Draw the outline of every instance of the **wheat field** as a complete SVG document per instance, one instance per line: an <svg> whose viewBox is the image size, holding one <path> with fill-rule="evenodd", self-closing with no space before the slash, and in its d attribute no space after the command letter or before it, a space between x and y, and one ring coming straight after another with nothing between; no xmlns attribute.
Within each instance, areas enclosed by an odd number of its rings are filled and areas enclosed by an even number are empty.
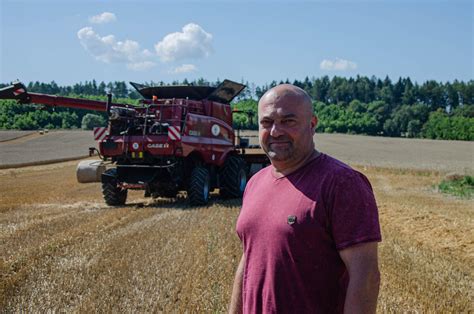
<svg viewBox="0 0 474 314"><path fill-rule="evenodd" d="M0 309L7 312L26 311L56 311L79 312L90 311L119 312L225 312L230 296L234 273L241 254L241 246L235 232L235 224L241 204L240 200L221 201L215 197L207 207L189 207L184 199L144 199L141 192L130 193L127 206L116 208L104 206L98 184L79 185L75 180L75 161L42 166L0 170ZM442 175L436 172L354 166L366 174L372 183L379 206L383 237L379 252L382 281L378 307L378 312L473 312L474 244L473 202L439 194L434 187Z"/></svg>

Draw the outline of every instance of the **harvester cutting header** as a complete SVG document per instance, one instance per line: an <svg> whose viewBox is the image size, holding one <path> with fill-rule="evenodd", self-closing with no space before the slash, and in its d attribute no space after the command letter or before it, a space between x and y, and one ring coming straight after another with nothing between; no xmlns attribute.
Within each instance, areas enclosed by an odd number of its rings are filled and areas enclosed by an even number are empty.
<svg viewBox="0 0 474 314"><path fill-rule="evenodd" d="M248 140L235 135L232 125L232 111L230 103L246 86L225 79L218 87L200 86L147 86L135 83L131 83L143 98L135 105L113 103L110 93L106 102L33 93L29 93L23 83L17 82L0 90L0 99L14 99L23 104L39 104L107 112L108 120L107 127L94 129L94 136L98 142L98 152L102 160L80 162L77 169L77 178L81 183L102 181L102 190L105 201L108 205L123 205L126 201L128 189L139 189L145 191L145 196L160 197L175 197L179 191L186 191L191 205L207 205L210 192L217 187L221 197L240 197L244 190L248 177L257 169L269 163L264 153L248 154ZM97 149L89 148L91 153Z"/></svg>

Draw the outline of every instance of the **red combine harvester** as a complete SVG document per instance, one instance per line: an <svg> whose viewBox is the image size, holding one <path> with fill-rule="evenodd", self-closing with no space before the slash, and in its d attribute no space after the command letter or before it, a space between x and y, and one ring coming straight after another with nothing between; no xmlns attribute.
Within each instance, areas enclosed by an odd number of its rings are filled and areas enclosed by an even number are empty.
<svg viewBox="0 0 474 314"><path fill-rule="evenodd" d="M143 98L137 106L113 103L110 93L106 102L88 100L33 93L28 93L25 86L17 81L10 86L0 89L0 99L14 99L23 104L40 104L108 112L108 127L94 129L95 138L98 142L100 160L88 160L80 162L77 168L77 176L79 183L101 182L103 195L106 203L115 206L125 204L128 189L145 190L145 196L158 197L175 197L179 191L186 191L191 205L203 205L208 203L210 191L218 187L220 196L227 198L242 196L248 178L257 170L269 163L267 157L260 151L253 153L248 139L234 134L230 101L243 90L246 86L226 80L217 87L201 86L158 86L152 87L131 83ZM98 149L89 148L90 155Z"/></svg>

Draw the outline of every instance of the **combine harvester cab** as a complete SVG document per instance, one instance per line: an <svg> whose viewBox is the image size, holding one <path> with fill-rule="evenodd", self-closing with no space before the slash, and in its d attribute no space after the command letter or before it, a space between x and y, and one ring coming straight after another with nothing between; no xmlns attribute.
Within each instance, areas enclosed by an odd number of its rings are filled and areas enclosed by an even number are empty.
<svg viewBox="0 0 474 314"><path fill-rule="evenodd" d="M231 100L243 90L246 86L226 80L216 88L207 86L158 86L152 87L131 83L143 98L137 106L113 103L110 94L107 102L95 101L32 93L28 93L24 85L18 82L0 90L0 99L15 99L24 104L32 103L108 112L108 127L94 129L94 136L98 142L98 152L102 160L91 160L81 161L77 168L77 176L79 183L101 182L103 195L106 203L115 206L125 204L128 189L145 190L145 196L160 197L174 197L181 191L186 191L191 205L205 205L209 200L209 193L218 187L221 198L241 197L248 179L254 171L269 163L265 155L260 152L249 154L249 148L240 144L249 142L235 137L232 120ZM97 149L90 148L91 155Z"/></svg>

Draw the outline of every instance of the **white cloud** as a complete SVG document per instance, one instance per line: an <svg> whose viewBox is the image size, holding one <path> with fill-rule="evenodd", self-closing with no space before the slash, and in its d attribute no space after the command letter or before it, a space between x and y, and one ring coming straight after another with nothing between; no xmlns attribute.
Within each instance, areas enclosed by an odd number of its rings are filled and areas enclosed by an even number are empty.
<svg viewBox="0 0 474 314"><path fill-rule="evenodd" d="M101 14L90 17L89 20L91 23L98 24L103 24L116 21L117 19L114 13L106 12L101 13Z"/></svg>
<svg viewBox="0 0 474 314"><path fill-rule="evenodd" d="M328 59L323 60L320 64L320 68L323 70L342 71L348 71L357 69L357 64L354 62L347 60L337 58L334 60L326 60Z"/></svg>
<svg viewBox="0 0 474 314"><path fill-rule="evenodd" d="M133 40L117 41L114 35L101 36L94 31L92 27L85 27L76 32L82 46L93 56L98 60L107 63L127 63L127 68L135 70L145 70L150 68L156 64L148 59L154 56L148 49L141 50L139 43Z"/></svg>
<svg viewBox="0 0 474 314"><path fill-rule="evenodd" d="M177 32L168 34L159 42L155 46L156 53L162 61L167 62L171 61L207 57L213 52L212 41L213 36L198 25L193 23L189 23L182 28L182 32Z"/></svg>
<svg viewBox="0 0 474 314"><path fill-rule="evenodd" d="M169 72L169 73L173 74L177 74L193 72L197 71L197 67L195 65L191 64L182 64L182 65L177 67Z"/></svg>
<svg viewBox="0 0 474 314"><path fill-rule="evenodd" d="M144 71L154 67L155 65L156 67L156 63L151 61L141 61L143 62L139 62L131 63L127 64L127 68L131 70L138 71Z"/></svg>

